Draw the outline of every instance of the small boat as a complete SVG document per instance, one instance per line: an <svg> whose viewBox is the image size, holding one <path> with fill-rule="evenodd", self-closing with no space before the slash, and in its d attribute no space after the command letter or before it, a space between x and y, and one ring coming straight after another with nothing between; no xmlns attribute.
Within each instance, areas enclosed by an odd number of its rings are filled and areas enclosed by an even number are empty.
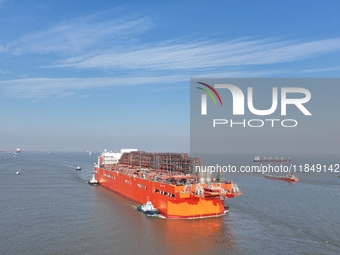
<svg viewBox="0 0 340 255"><path fill-rule="evenodd" d="M224 206L224 213L228 213L229 211L229 206Z"/></svg>
<svg viewBox="0 0 340 255"><path fill-rule="evenodd" d="M81 167L79 165L76 167L76 171L81 171Z"/></svg>
<svg viewBox="0 0 340 255"><path fill-rule="evenodd" d="M146 203L142 205L137 207L137 210L141 211L147 215L152 216L159 214L160 211L156 208L155 208L151 202L152 201L147 201Z"/></svg>
<svg viewBox="0 0 340 255"><path fill-rule="evenodd" d="M18 171L17 170L16 175L19 175L21 173Z"/></svg>
<svg viewBox="0 0 340 255"><path fill-rule="evenodd" d="M95 185L100 183L96 180L96 179L94 174L93 173L92 177L88 182L88 184Z"/></svg>

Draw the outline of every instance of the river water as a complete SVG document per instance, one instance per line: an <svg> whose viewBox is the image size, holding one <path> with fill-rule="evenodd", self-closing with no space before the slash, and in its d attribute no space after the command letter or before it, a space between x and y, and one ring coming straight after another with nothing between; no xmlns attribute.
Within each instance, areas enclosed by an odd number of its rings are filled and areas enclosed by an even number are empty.
<svg viewBox="0 0 340 255"><path fill-rule="evenodd" d="M148 217L136 210L136 203L100 186L93 186L86 184L93 172L93 166L97 159L98 154L89 155L85 152L24 152L14 158L12 154L2 153L0 163L0 184L1 196L0 219L1 226L0 237L1 254L158 254L340 254L340 222L339 218L340 204L340 174L328 171L324 173L295 173L300 179L299 184L266 179L261 173L223 173L224 178L234 180L243 192L242 196L227 200L226 204L230 207L230 212L224 217L193 220L172 220L153 217ZM205 159L204 163L231 163L237 165L252 163L253 154L233 154L225 155L215 154ZM290 155L294 164L314 163L329 164L340 163L340 155ZM76 171L77 164L82 167L82 171ZM15 171L20 171L20 175L16 175Z"/></svg>

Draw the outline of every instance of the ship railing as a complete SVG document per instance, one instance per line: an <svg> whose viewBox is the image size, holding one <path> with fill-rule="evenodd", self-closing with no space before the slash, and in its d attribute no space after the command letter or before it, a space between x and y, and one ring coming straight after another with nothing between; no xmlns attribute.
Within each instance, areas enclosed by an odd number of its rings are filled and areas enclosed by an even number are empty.
<svg viewBox="0 0 340 255"><path fill-rule="evenodd" d="M199 196L203 196L204 192L204 190L202 186L198 183L196 186L194 193Z"/></svg>
<svg viewBox="0 0 340 255"><path fill-rule="evenodd" d="M224 189L221 189L220 192L220 196L225 198L227 193L228 192Z"/></svg>
<svg viewBox="0 0 340 255"><path fill-rule="evenodd" d="M241 192L238 186L236 185L238 184L233 183L232 186L232 190L231 188L232 193L236 194Z"/></svg>

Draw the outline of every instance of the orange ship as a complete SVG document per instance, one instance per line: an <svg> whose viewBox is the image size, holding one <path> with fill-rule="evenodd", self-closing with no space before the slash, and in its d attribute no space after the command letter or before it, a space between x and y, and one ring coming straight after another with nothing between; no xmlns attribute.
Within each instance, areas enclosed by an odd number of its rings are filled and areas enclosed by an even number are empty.
<svg viewBox="0 0 340 255"><path fill-rule="evenodd" d="M292 173L285 176L280 176L268 175L264 176L268 179L279 180L281 180L289 182L299 182L299 178L295 177Z"/></svg>
<svg viewBox="0 0 340 255"><path fill-rule="evenodd" d="M159 210L161 215L167 218L196 218L215 217L223 215L228 211L224 204L224 200L242 194L237 185L232 182L221 181L211 178L209 174L205 173L200 173L200 175L193 175L193 170L195 166L200 164L200 158L190 158L188 154L176 153L152 153L130 149L126 149L119 152L108 152L105 150L98 158L98 163L95 167L94 171L99 184L141 204L151 201L155 208Z"/></svg>

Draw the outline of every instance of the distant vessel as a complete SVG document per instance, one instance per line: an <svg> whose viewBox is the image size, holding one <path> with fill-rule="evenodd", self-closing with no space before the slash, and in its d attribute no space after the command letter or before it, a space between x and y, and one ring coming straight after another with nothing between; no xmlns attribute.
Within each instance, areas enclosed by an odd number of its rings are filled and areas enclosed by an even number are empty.
<svg viewBox="0 0 340 255"><path fill-rule="evenodd" d="M157 215L155 214L159 214L160 211L154 207L151 201L147 201L146 203L142 205L137 207L137 210L141 211L146 214L152 216Z"/></svg>
<svg viewBox="0 0 340 255"><path fill-rule="evenodd" d="M76 171L81 171L81 167L79 165L76 167Z"/></svg>
<svg viewBox="0 0 340 255"><path fill-rule="evenodd" d="M276 157L275 159L270 158L272 157L266 158L264 157L262 160L259 156L255 156L255 157L253 161L253 162L258 163L277 163L282 164L282 163L286 164L287 163L291 163L291 159L290 158L286 159L282 158L284 157L280 158Z"/></svg>
<svg viewBox="0 0 340 255"><path fill-rule="evenodd" d="M16 175L19 175L21 173L18 171L17 170Z"/></svg>
<svg viewBox="0 0 340 255"><path fill-rule="evenodd" d="M270 175L266 175L264 176L268 179L278 180L281 180L289 182L298 182L299 180L299 178L295 177L292 173L285 176L280 176Z"/></svg>
<svg viewBox="0 0 340 255"><path fill-rule="evenodd" d="M22 152L20 148L16 148L14 152L14 153L18 154L16 153L21 153Z"/></svg>
<svg viewBox="0 0 340 255"><path fill-rule="evenodd" d="M98 181L96 179L94 174L93 173L92 177L88 182L88 184L94 185L98 184Z"/></svg>

